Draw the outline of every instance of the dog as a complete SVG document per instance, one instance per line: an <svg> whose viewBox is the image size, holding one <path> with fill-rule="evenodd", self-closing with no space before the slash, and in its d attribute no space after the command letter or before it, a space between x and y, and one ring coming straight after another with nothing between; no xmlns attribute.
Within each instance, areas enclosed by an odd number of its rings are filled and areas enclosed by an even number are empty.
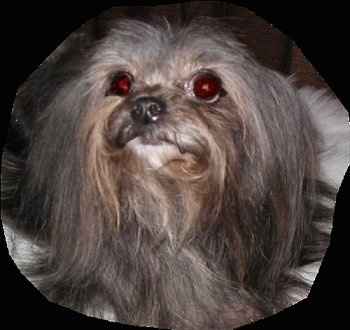
<svg viewBox="0 0 350 330"><path fill-rule="evenodd" d="M26 81L19 91L12 115L3 161L2 211L9 250L19 267L47 298L52 301L88 315L129 324L182 329L235 328L275 313L306 297L329 243L335 196L348 162L348 129L346 113L340 103L322 91L310 88L297 89L291 79L260 65L238 40L229 25L212 18L198 17L186 23L171 23L160 17L147 20L121 18L114 21L105 36L93 41L80 31L67 41Z"/></svg>

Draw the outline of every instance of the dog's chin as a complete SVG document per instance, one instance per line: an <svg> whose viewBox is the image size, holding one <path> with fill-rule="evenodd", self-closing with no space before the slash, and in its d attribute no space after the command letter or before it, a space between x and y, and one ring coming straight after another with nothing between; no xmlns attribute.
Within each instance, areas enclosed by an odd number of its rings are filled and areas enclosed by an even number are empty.
<svg viewBox="0 0 350 330"><path fill-rule="evenodd" d="M146 169L160 171L174 164L180 164L188 168L193 168L199 157L189 150L169 141L161 141L149 140L142 137L137 137L131 140L126 144L125 148L133 153L133 154L139 161L143 163Z"/></svg>

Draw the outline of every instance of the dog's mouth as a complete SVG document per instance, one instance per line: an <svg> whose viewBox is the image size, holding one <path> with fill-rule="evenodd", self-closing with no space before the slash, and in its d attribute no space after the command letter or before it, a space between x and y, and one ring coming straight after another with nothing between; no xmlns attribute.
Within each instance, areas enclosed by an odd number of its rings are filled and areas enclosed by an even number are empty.
<svg viewBox="0 0 350 330"><path fill-rule="evenodd" d="M143 125L133 125L127 124L124 126L120 127L117 133L113 133L111 130L108 138L116 148L121 149L126 148L131 145L132 146L138 145L140 148L150 146L156 147L157 146L171 146L177 149L182 154L190 152L186 146L186 139L184 135L171 128L162 127L162 125L156 124L152 124L147 126Z"/></svg>
<svg viewBox="0 0 350 330"><path fill-rule="evenodd" d="M152 168L158 170L163 167L170 164L174 164L174 162L179 162L184 165L188 166L193 165L201 158L202 148L195 147L196 143L190 139L190 136L186 136L183 132L176 132L175 130L156 127L138 129L135 125L130 127L126 127L118 132L113 141L116 147L120 150L131 151L138 159L143 161Z"/></svg>
<svg viewBox="0 0 350 330"><path fill-rule="evenodd" d="M149 139L146 139L150 141L145 140L144 135L145 135L143 130L131 126L127 126L121 128L116 136L114 136L114 133L110 138L110 139L114 145L118 148L123 148L131 141L137 138L145 141L145 144L156 144L154 140L154 142Z"/></svg>
<svg viewBox="0 0 350 330"><path fill-rule="evenodd" d="M175 161L188 162L186 163L195 161L196 156L191 153L186 151L182 148L180 148L176 145L172 143L168 143L164 141L160 141L157 143L145 143L142 138L134 138L127 144L127 148L132 151L137 158L142 160L149 164L150 168L158 170L166 165L171 163Z"/></svg>

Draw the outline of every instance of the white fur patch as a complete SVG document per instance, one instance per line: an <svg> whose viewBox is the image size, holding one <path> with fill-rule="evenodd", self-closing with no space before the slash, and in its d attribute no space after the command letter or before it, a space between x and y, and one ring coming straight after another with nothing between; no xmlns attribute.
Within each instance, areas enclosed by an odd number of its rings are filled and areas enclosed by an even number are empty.
<svg viewBox="0 0 350 330"><path fill-rule="evenodd" d="M145 145L140 143L138 137L128 143L128 147L137 155L139 159L145 162L145 166L148 166L147 170L160 170L163 166L174 160L192 161L193 156L188 153L181 153L178 148L174 145L165 143L157 145Z"/></svg>
<svg viewBox="0 0 350 330"><path fill-rule="evenodd" d="M291 303L292 304L294 304L306 298L307 298L308 295L314 282L319 270L321 263L322 262L314 262L314 263L292 270L291 273L296 276L303 282L307 283L310 287L310 289L309 290L305 290L298 287L294 287L288 290L288 296L290 297Z"/></svg>
<svg viewBox="0 0 350 330"><path fill-rule="evenodd" d="M4 224L3 225L4 231L8 249L11 256L14 261L19 268L24 264L29 264L37 260L37 256L43 252L41 248L33 241L32 241L20 234L16 232Z"/></svg>
<svg viewBox="0 0 350 330"><path fill-rule="evenodd" d="M128 145L139 158L143 160L147 160L152 169L158 169L173 159L176 159L180 157L180 152L175 146L168 144L150 145L146 145L139 143L138 138L130 141Z"/></svg>
<svg viewBox="0 0 350 330"><path fill-rule="evenodd" d="M300 90L301 95L306 101L310 108L317 128L322 137L322 141L320 147L320 178L330 184L338 190L343 179L350 162L350 140L349 115L338 99L333 98L324 90L320 90L310 87L305 87Z"/></svg>

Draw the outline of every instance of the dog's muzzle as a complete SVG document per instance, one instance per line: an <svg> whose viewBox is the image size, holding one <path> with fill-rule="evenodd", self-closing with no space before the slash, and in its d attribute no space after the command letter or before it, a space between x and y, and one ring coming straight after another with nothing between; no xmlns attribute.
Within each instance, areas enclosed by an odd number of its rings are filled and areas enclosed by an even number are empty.
<svg viewBox="0 0 350 330"><path fill-rule="evenodd" d="M122 121L119 122L117 117L121 112L117 111L109 118L108 129L108 137L111 142L118 147L123 147L130 141L138 137L140 138L142 143L147 144L156 144L160 142L159 134L161 117L165 115L167 108L166 103L157 97L151 96L143 96L134 99L122 109L123 112Z"/></svg>

